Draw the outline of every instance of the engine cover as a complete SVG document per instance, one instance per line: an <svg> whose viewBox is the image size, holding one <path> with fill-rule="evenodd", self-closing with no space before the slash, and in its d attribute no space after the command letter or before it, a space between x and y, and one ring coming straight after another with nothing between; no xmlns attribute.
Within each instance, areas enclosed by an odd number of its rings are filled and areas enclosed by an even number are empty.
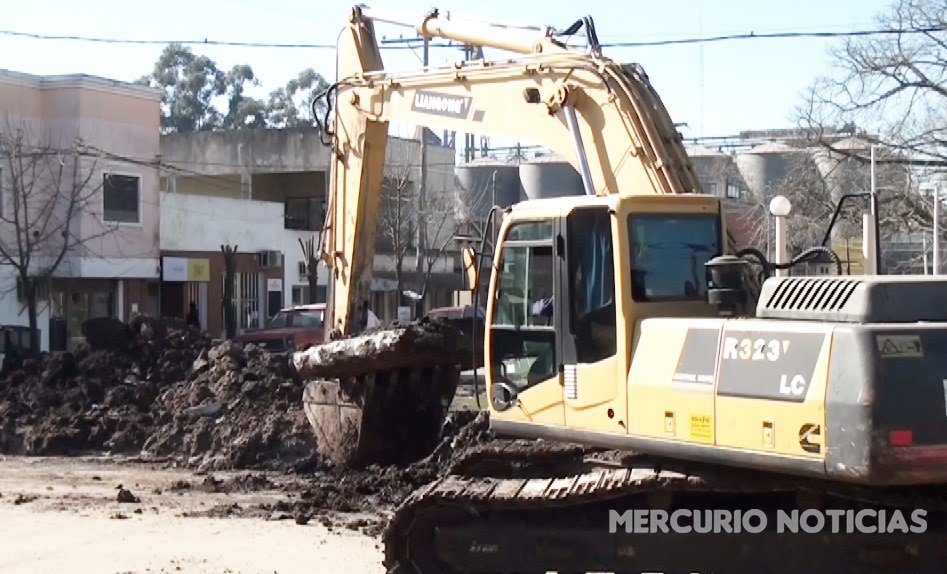
<svg viewBox="0 0 947 574"><path fill-rule="evenodd" d="M947 321L947 306L939 303L947 300L947 279L937 276L887 275L883 276L842 276L770 278L765 281L758 301L756 317L767 318L858 323L902 323Z"/></svg>

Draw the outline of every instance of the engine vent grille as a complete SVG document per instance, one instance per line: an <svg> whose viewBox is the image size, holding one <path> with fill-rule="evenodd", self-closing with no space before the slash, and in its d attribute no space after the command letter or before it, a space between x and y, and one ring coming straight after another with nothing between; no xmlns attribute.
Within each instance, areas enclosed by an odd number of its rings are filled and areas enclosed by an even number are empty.
<svg viewBox="0 0 947 574"><path fill-rule="evenodd" d="M806 311L837 312L842 310L856 289L862 282L858 280L817 278L789 278L782 280L766 301L765 305L766 309L785 311Z"/></svg>

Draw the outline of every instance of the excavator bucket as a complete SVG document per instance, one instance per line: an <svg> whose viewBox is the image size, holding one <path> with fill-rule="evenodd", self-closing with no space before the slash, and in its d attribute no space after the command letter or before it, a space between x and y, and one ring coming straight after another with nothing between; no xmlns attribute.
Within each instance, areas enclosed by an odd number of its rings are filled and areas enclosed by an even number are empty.
<svg viewBox="0 0 947 574"><path fill-rule="evenodd" d="M445 321L428 321L332 341L295 354L294 361L297 370L306 380L303 397L304 409L316 436L317 448L323 460L335 466L362 467L373 464L408 464L424 457L437 446L445 419L456 390L462 365L462 333Z"/></svg>

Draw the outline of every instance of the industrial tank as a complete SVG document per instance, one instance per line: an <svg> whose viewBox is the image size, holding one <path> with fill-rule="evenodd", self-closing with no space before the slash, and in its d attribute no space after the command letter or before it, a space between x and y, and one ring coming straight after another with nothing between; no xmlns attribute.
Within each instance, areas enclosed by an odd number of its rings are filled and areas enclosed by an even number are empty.
<svg viewBox="0 0 947 574"><path fill-rule="evenodd" d="M835 152L822 148L814 148L813 155L820 175L830 194L832 202L837 204L844 194L870 190L870 166L845 154L852 154L868 158L871 152L871 142L857 137L849 137L832 143L832 147L840 151ZM837 247L845 238L852 239L859 244L862 227L856 211L854 216L844 217L832 228L832 246ZM866 206L864 202L858 201L851 204L862 208ZM845 251L851 251L850 243Z"/></svg>
<svg viewBox="0 0 947 574"><path fill-rule="evenodd" d="M740 173L750 190L760 197L770 197L774 191L786 178L793 166L793 159L800 151L784 144L770 142L759 145L746 152L738 154L736 158L736 163Z"/></svg>
<svg viewBox="0 0 947 574"><path fill-rule="evenodd" d="M464 218L472 220L479 220L487 216L494 202L501 207L507 207L519 201L521 196L521 187L517 165L488 158L484 158L465 163L456 167L458 201Z"/></svg>
<svg viewBox="0 0 947 574"><path fill-rule="evenodd" d="M584 191L581 177L577 171L560 156L552 155L539 156L521 164L519 168L519 175L526 198L535 199L578 195L583 195Z"/></svg>
<svg viewBox="0 0 947 574"><path fill-rule="evenodd" d="M836 199L842 194L867 189L869 184L870 170L866 164L844 154L852 154L868 158L871 152L871 142L857 137L851 137L832 143L832 147L840 152L831 152L823 148L816 149L813 154L821 175Z"/></svg>

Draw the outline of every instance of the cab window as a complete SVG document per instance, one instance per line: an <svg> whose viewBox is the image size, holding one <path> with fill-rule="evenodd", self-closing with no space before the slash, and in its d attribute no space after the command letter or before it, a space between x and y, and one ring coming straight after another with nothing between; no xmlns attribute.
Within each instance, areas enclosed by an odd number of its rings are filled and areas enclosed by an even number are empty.
<svg viewBox="0 0 947 574"><path fill-rule="evenodd" d="M296 312L294 320L294 326L302 328L319 328L323 326L323 312L320 310L301 310Z"/></svg>
<svg viewBox="0 0 947 574"><path fill-rule="evenodd" d="M271 319L267 327L269 329L282 329L288 327L288 315L285 311L280 311Z"/></svg>
<svg viewBox="0 0 947 574"><path fill-rule="evenodd" d="M493 380L503 380L521 390L554 376L556 371L556 336L554 318L554 256L552 222L523 222L515 224L509 229L497 262L498 280L491 326L492 339L490 363Z"/></svg>
<svg viewBox="0 0 947 574"><path fill-rule="evenodd" d="M721 245L720 220L717 214L631 214L628 220L632 257L632 290L635 301L662 301L705 300L707 293L707 272L704 264L722 252Z"/></svg>
<svg viewBox="0 0 947 574"><path fill-rule="evenodd" d="M494 315L493 324L517 327L543 325L551 325L552 314L553 264L553 250L551 245L516 246L508 244L504 249L502 257L497 300L497 310Z"/></svg>
<svg viewBox="0 0 947 574"><path fill-rule="evenodd" d="M617 334L616 319L614 261L610 215L607 208L581 208L574 211L568 218L570 298L569 304L571 330L574 335L577 363L591 363L615 355Z"/></svg>

